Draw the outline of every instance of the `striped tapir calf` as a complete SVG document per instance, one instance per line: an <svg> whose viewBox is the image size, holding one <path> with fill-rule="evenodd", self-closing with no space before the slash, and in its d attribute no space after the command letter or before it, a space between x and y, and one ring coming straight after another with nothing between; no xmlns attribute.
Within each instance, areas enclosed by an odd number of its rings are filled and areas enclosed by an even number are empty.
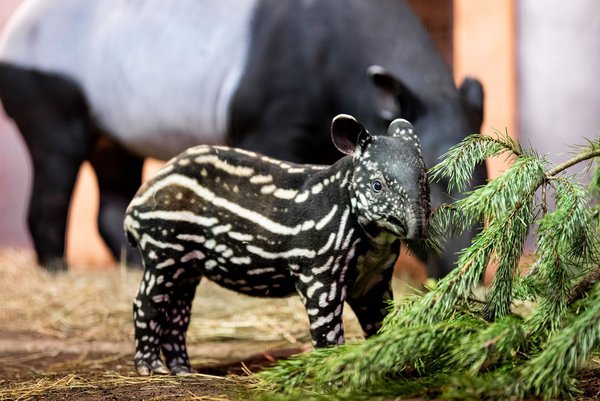
<svg viewBox="0 0 600 401"><path fill-rule="evenodd" d="M386 313L386 302L392 298L390 283L393 267L399 252L401 239L418 240L426 236L430 205L427 176L419 141L412 125L404 119L394 120L384 135L371 135L353 116L339 115L332 121L331 130L334 146L347 155L329 167L284 162L241 149L206 145L191 148L173 159L148 182L142 186L128 207L124 225L127 236L140 249L145 270L134 305L135 342L136 346L135 365L139 374L166 373L184 374L191 371L185 341L193 296L202 276L227 288L252 296L281 297L297 292L306 307L313 345L319 347L344 343L342 316L343 302L347 301L355 313L366 336L376 334ZM160 358L161 350L167 365Z"/></svg>

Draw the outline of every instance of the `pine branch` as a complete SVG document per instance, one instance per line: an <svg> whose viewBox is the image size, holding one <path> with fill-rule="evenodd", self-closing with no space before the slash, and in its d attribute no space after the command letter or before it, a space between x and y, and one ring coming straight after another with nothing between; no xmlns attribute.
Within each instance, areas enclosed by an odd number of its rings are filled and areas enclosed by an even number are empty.
<svg viewBox="0 0 600 401"><path fill-rule="evenodd" d="M274 391L288 391L299 388L315 388L326 392L334 391L339 394L358 392L367 387L377 387L392 379L417 377L443 370L450 359L440 356L449 354L449 350L455 346L468 334L483 327L484 322L466 315L457 314L445 322L431 325L421 325L406 327L374 337L366 342L338 347L321 349L294 357L258 374L261 384Z"/></svg>
<svg viewBox="0 0 600 401"><path fill-rule="evenodd" d="M526 301L533 301L537 299L540 294L541 290L541 286L540 282L534 274L530 274L528 273L521 277L517 277L514 283L513 290L513 300ZM530 268L530 272L535 269L535 265Z"/></svg>
<svg viewBox="0 0 600 401"><path fill-rule="evenodd" d="M598 198L596 199L600 198L600 162L597 162L589 185L589 190L592 196Z"/></svg>
<svg viewBox="0 0 600 401"><path fill-rule="evenodd" d="M487 224L474 238L470 247L461 252L456 269L439 282L434 291L404 299L397 304L385 320L380 334L362 343L317 350L282 363L260 374L260 383L272 390L285 392L285 398L356 400L376 396L388 399L399 395L456 398L520 398L530 395L546 398L571 394L574 373L582 367L600 341L600 209L596 206L590 208L590 198L583 187L562 174L570 166L600 157L600 139L592 142L577 155L554 167L548 168L547 162L530 150L524 150L512 139L473 135L451 149L444 160L430 171L433 180L448 180L450 190L465 187L475 166L488 156L506 154L515 158L513 165L501 176L474 190L464 199L438 208L431 221L433 238L428 243L408 243L415 252L430 252L447 231L462 231L486 220ZM537 261L526 277L517 277L518 265L525 235L536 220L539 224L537 231ZM499 267L492 287L484 303L472 301L472 296L485 268L493 258ZM519 319L510 313L515 299L538 300L532 312ZM548 210L545 198L540 205L534 196L539 187L554 187L555 210ZM590 189L591 194L600 195L600 168L596 168ZM574 285L584 271L589 275Z"/></svg>
<svg viewBox="0 0 600 401"><path fill-rule="evenodd" d="M463 191L470 181L473 171L476 165L485 161L485 159L507 153L517 157L523 154L520 145L507 135L504 136L497 132L496 138L490 136L478 134L471 135L466 138L460 143L450 148L446 154L442 156L442 162L430 169L429 174L431 182L437 182L448 178L448 191L453 192L457 190Z"/></svg>
<svg viewBox="0 0 600 401"><path fill-rule="evenodd" d="M589 291L596 283L600 281L600 265L595 270L588 275L576 286L571 290L568 296L567 304L570 305L587 295Z"/></svg>
<svg viewBox="0 0 600 401"><path fill-rule="evenodd" d="M451 351L451 356L452 366L456 369L464 370L469 375L473 377L482 371L490 369L494 366L515 359L517 350L523 345L527 337L523 327L522 320L512 316L509 316L499 319L482 330L470 334L464 337L459 346Z"/></svg>
<svg viewBox="0 0 600 401"><path fill-rule="evenodd" d="M572 391L572 374L582 367L589 358L593 350L600 342L600 284L596 284L592 292L588 297L580 301L578 309L582 311L571 318L569 324L565 326L543 346L542 351L519 369L520 380L516 390L520 396L529 394L547 399L553 399L560 396L569 396Z"/></svg>
<svg viewBox="0 0 600 401"><path fill-rule="evenodd" d="M596 157L600 157L600 146L592 144L591 148L562 163L551 169L546 172L546 177L553 177L570 167L587 160L592 159Z"/></svg>
<svg viewBox="0 0 600 401"><path fill-rule="evenodd" d="M549 329L551 333L560 330L568 303L568 298L571 285L577 271L583 266L592 261L595 233L592 217L588 206L589 201L582 186L577 185L562 178L553 178L556 204L554 212L545 214L540 221L538 230L537 253L538 257L537 266L537 274L545 290L540 293L542 299L537 309L528 319L528 323L532 328L532 332L545 336L545 329Z"/></svg>

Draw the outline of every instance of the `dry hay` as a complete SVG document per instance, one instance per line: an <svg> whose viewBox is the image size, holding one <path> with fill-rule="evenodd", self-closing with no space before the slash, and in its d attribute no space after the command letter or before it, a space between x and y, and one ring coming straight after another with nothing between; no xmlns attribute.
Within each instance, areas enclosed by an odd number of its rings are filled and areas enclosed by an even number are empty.
<svg viewBox="0 0 600 401"><path fill-rule="evenodd" d="M241 376L227 379L208 375L195 375L190 378L159 377L137 378L132 364L133 350L132 300L137 291L142 272L115 267L99 270L74 269L67 273L52 275L36 266L32 253L4 250L0 254L0 292L3 296L0 305L0 400L56 399L103 399L107 398L126 399L132 392L147 399L166 399L176 395L181 399L224 400L221 385L238 386L245 379ZM310 338L306 313L298 297L279 299L260 299L247 297L221 288L205 280L200 284L193 306L193 314L188 333L189 351L193 367L225 366L233 361L239 362L257 355L268 361L273 360L268 350L288 349L296 352L309 347ZM346 311L347 336L350 340L361 338L361 332L353 313Z"/></svg>
<svg viewBox="0 0 600 401"><path fill-rule="evenodd" d="M98 376L90 377L84 377L74 374L69 374L56 378L41 377L11 385L5 388L0 388L0 400L8 399L17 401L51 397L55 396L58 399L70 396L74 399L104 399L109 398L107 393L118 394L115 399L136 399L144 394L150 395L151 399L158 400L178 398L188 400L227 401L232 399L227 386L240 386L244 380L201 374L196 374L188 376L167 376L133 377L109 372ZM206 390L208 386L198 386L202 383L211 385L210 396ZM4 382L0 379L0 385Z"/></svg>
<svg viewBox="0 0 600 401"><path fill-rule="evenodd" d="M127 274L121 277L113 271L76 272L65 274L51 275L36 266L30 254L14 251L5 251L0 256L0 292L4 294L3 302L0 308L0 317L4 330L16 332L27 331L66 340L70 339L89 340L101 338L105 340L122 340L130 337L131 331L127 322L131 314L130 295L135 286L135 278L133 274Z"/></svg>
<svg viewBox="0 0 600 401"><path fill-rule="evenodd" d="M113 268L95 271L76 270L65 274L51 275L36 266L30 254L13 251L5 251L0 254L0 291L3 295L3 301L0 307L0 321L4 331L20 332L27 331L68 341L132 341L133 330L132 317L132 301L141 277L141 271ZM193 317L189 329L188 338L190 343L219 340L285 341L292 344L308 341L308 325L305 311L297 297L281 299L260 299L247 297L221 288L205 280L199 286L193 309Z"/></svg>

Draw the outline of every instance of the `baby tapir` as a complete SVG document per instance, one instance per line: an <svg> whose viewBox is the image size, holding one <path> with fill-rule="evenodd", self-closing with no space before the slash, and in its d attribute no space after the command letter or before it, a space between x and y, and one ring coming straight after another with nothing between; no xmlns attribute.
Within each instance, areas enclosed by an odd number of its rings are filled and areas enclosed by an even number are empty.
<svg viewBox="0 0 600 401"><path fill-rule="evenodd" d="M216 146L194 146L171 160L149 181L142 186L128 207L124 228L129 240L140 249L145 270L134 305L135 343L135 364L139 374L166 373L183 374L191 372L185 341L193 296L202 276L227 288L252 296L281 297L298 292L308 314L313 345L319 347L344 343L342 308L346 300L356 314L366 337L377 332L386 313L386 302L392 298L390 280L402 238L415 239L426 237L430 207L426 169L413 125L401 118L391 122L387 134L372 135L352 116L340 115L332 121L332 140L336 147L347 155L331 166L300 165L288 163L239 149Z"/></svg>

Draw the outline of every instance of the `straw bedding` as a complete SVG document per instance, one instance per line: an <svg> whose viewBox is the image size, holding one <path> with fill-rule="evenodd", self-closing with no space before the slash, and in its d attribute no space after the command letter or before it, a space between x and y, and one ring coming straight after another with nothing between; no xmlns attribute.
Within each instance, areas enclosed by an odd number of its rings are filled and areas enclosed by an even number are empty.
<svg viewBox="0 0 600 401"><path fill-rule="evenodd" d="M0 361L0 399L75 399L79 397L105 399L110 395L120 399L162 399L176 396L182 399L225 399L243 385L244 376L221 377L228 373L243 373L244 366L256 367L270 363L277 357L299 352L307 348L310 341L306 312L297 297L281 299L261 299L251 298L222 289L207 281L201 282L193 307L193 315L188 333L188 343L192 365L202 371L212 373L185 378L164 377L138 378L132 366L133 345L132 303L142 271L116 267L92 271L77 266L67 274L51 275L36 266L32 253L4 249L0 254ZM349 339L360 339L360 330L352 312L345 317Z"/></svg>

